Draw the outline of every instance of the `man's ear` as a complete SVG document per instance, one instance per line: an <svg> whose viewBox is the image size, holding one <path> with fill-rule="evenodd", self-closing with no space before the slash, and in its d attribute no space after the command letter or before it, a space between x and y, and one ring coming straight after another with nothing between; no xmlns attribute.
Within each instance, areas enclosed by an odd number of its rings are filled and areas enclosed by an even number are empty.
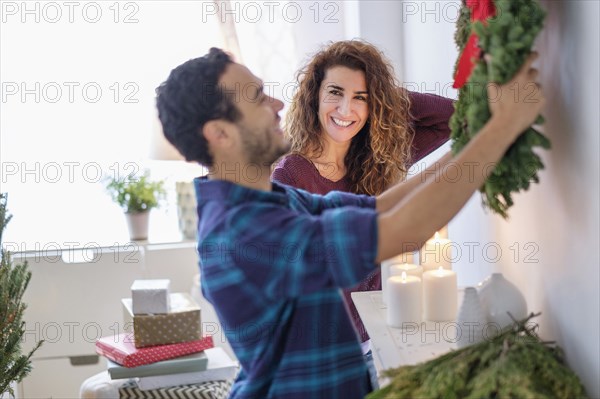
<svg viewBox="0 0 600 399"><path fill-rule="evenodd" d="M232 140L231 131L230 132L231 127L229 123L221 120L212 120L204 124L201 133L212 147L227 147L231 145Z"/></svg>

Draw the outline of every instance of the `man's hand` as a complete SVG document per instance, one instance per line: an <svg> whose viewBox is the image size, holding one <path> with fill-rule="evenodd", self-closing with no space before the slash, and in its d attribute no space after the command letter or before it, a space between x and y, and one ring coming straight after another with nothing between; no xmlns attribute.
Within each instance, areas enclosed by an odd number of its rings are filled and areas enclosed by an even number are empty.
<svg viewBox="0 0 600 399"><path fill-rule="evenodd" d="M514 140L533 123L545 104L545 98L542 90L540 86L536 81L538 74L537 69L531 67L538 54L534 52L528 58L512 80L503 85L499 85L495 83L490 83L487 88L488 92L489 106L492 114L492 118L506 128L510 132L515 134Z"/></svg>

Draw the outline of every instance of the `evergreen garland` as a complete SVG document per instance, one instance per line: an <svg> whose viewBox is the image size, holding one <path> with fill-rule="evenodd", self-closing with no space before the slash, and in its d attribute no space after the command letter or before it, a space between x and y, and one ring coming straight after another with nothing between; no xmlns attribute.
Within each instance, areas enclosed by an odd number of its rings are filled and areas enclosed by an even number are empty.
<svg viewBox="0 0 600 399"><path fill-rule="evenodd" d="M25 323L22 319L26 305L21 300L32 275L28 268L27 262L13 266L11 263L10 254L2 249L2 233L12 216L7 214L6 201L6 194L0 194L0 396L7 392L14 397L14 393L10 383L19 382L31 371L31 364L30 359L34 351L38 349L42 342L38 342L28 355L21 354L21 343L25 330Z"/></svg>
<svg viewBox="0 0 600 399"><path fill-rule="evenodd" d="M574 399L586 397L585 390L579 379L565 364L562 350L551 342L543 342L535 332L535 325L530 324L530 319L538 315L531 314L528 318L508 327L491 339L446 354L425 363L388 370L383 374L391 379L391 384L368 395L367 399L434 398L453 399L512 398L529 398L533 399L552 398Z"/></svg>
<svg viewBox="0 0 600 399"><path fill-rule="evenodd" d="M501 84L508 82L519 69L531 51L532 44L543 25L545 12L540 6L537 0L495 0L496 16L489 19L486 25L479 21L472 23L470 19L470 9L465 5L464 1L457 24L455 39L461 53L472 30L477 33L482 54L489 54L492 58L490 66L482 59L478 60L468 81L459 91L458 99L455 105L455 112L450 121L453 154L457 154L485 124L491 116L488 106L487 84L491 81ZM508 216L507 211L513 204L512 193L528 189L531 181L539 182L537 171L544 167L540 157L533 151L534 147L550 148L549 140L530 126L512 145L481 188L483 204L504 218ZM541 124L543 120L540 115L536 123ZM529 88L515 88L515 90L525 90Z"/></svg>

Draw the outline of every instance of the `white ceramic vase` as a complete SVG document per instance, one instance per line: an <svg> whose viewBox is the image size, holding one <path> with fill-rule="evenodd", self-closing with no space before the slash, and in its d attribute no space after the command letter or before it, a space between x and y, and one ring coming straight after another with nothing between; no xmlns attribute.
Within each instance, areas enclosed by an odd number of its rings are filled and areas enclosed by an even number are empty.
<svg viewBox="0 0 600 399"><path fill-rule="evenodd" d="M189 239L196 239L197 235L198 222L197 211L197 203L195 195L195 189L192 182L176 182L177 203L178 221L180 230L184 238Z"/></svg>
<svg viewBox="0 0 600 399"><path fill-rule="evenodd" d="M132 213L125 213L129 230L130 238L132 240L146 240L148 237L149 215L149 210L144 212Z"/></svg>
<svg viewBox="0 0 600 399"><path fill-rule="evenodd" d="M481 304L489 323L496 323L500 329L513 324L513 319L522 321L527 315L527 307L525 299L523 295L517 287L509 281L505 279L501 273L494 273L484 280L478 285Z"/></svg>
<svg viewBox="0 0 600 399"><path fill-rule="evenodd" d="M464 293L463 301L457 317L458 328L460 329L460 335L456 345L460 348L480 342L483 340L483 330L487 322L487 317L481 305L480 299L476 288L472 287L466 287Z"/></svg>

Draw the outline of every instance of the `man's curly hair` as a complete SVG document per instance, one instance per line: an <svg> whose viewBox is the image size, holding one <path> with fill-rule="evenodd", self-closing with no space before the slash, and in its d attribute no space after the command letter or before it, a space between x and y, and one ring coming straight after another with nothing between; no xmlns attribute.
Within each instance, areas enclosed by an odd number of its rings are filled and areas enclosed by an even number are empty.
<svg viewBox="0 0 600 399"><path fill-rule="evenodd" d="M292 152L311 157L318 157L323 153L322 128L318 119L320 86L328 69L337 66L342 66L355 70L364 71L368 94L369 117L366 124L352 140L349 150L345 157L345 164L352 192L361 194L376 195L406 177L412 140L409 122L409 99L407 91L400 87L395 78L391 64L376 47L362 40L351 40L331 43L316 54L312 59L298 74L299 86L286 117L286 134L292 145Z"/></svg>
<svg viewBox="0 0 600 399"><path fill-rule="evenodd" d="M239 121L241 114L232 100L218 83L228 64L233 62L229 55L219 48L211 48L208 54L202 57L190 60L172 70L167 80L156 89L157 99L156 99L159 116L165 136L170 143L174 145L187 161L195 161L205 166L209 167L213 165L213 157L208 147L208 143L202 133L203 126L210 120L223 119L233 122Z"/></svg>

